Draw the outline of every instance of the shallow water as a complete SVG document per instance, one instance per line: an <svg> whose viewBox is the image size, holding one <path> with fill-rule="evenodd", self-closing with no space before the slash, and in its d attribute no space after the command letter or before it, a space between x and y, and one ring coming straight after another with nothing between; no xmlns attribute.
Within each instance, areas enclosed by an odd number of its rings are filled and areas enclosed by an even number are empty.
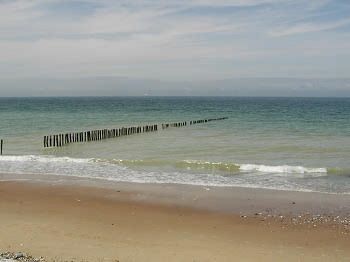
<svg viewBox="0 0 350 262"><path fill-rule="evenodd" d="M350 193L350 98L273 98L165 97L116 97L100 98L0 98L0 138L4 139L4 156L0 157L0 173L29 173L90 177L119 181L163 183L176 183L223 186L239 186L336 193ZM44 149L42 144L43 136L63 132L68 132L146 124L157 124L180 121L219 117L228 116L229 119L179 128L171 128L152 133L140 134L95 142L71 144L61 148Z"/></svg>

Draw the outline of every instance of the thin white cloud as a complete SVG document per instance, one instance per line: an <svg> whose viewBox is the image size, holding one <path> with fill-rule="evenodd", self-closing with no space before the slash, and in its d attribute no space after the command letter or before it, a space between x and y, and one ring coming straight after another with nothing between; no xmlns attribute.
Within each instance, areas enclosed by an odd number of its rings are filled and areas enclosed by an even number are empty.
<svg viewBox="0 0 350 262"><path fill-rule="evenodd" d="M277 3L281 3L289 1L290 0L195 0L191 0L187 2L192 5L219 6L241 6L239 7L248 6L255 6L265 4Z"/></svg>
<svg viewBox="0 0 350 262"><path fill-rule="evenodd" d="M42 10L35 10L34 7L35 6L32 1L11 1L9 2L4 2L0 3L0 27L4 28L10 26L25 22L34 18L38 17L42 14Z"/></svg>
<svg viewBox="0 0 350 262"><path fill-rule="evenodd" d="M341 19L343 20L324 23L302 23L270 32L270 35L278 37L284 36L288 36L298 34L305 33L318 32L326 30L335 29L350 24L350 19Z"/></svg>

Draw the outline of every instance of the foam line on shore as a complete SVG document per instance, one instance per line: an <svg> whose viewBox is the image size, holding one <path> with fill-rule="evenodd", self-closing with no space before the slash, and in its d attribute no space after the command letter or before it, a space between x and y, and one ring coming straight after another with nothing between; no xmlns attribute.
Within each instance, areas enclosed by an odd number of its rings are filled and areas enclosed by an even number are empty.
<svg viewBox="0 0 350 262"><path fill-rule="evenodd" d="M112 159L110 160L106 159L84 158L59 157L42 155L14 155L10 156L0 156L0 162L28 162L51 163L78 163L82 164L87 163L98 163L128 166L130 167L135 166L167 166L165 165L173 166L180 169L194 169L211 170L215 169L221 171L231 171L238 172L236 171L246 172L255 171L263 173L305 174L329 174L327 173L336 174L341 174L346 173L346 169L334 168L328 169L324 167L311 168L309 167L286 165L275 165L249 164L242 164L219 162L214 162L198 160L184 160L180 161L162 160L134 160Z"/></svg>

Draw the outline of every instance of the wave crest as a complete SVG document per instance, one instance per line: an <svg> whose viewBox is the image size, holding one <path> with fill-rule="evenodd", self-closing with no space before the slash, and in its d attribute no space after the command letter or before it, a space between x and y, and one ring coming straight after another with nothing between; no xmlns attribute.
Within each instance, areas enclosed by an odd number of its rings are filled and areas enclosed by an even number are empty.
<svg viewBox="0 0 350 262"><path fill-rule="evenodd" d="M237 173L239 170L239 165L235 164L219 162L200 161L196 160L183 160L185 161L178 162L176 163L176 167L190 169L200 169L209 170L216 171L214 170L232 173Z"/></svg>
<svg viewBox="0 0 350 262"><path fill-rule="evenodd" d="M309 168L301 166L291 166L287 165L275 166L262 165L250 164L241 164L239 168L240 171L244 171L247 172L252 171L256 171L266 173L285 173L290 174L295 173L299 174L312 173L327 173L327 169L325 168Z"/></svg>
<svg viewBox="0 0 350 262"><path fill-rule="evenodd" d="M180 169L193 170L220 171L233 174L241 172L259 172L264 173L305 174L325 174L330 173L328 169L323 167L319 168L312 168L300 166L280 165L272 166L274 165L247 164L242 164L219 162L214 162L198 160L185 160L181 161L161 160L128 160L114 159L112 160L98 160L98 162L102 162L114 164L119 164L130 167L135 166L170 166L175 167ZM331 173L340 173L345 170L339 169L330 169Z"/></svg>

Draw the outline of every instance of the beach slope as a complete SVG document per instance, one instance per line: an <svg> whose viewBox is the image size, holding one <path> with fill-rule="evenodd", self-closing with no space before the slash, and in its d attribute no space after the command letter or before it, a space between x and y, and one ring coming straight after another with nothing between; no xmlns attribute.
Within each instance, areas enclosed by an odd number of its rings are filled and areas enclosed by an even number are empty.
<svg viewBox="0 0 350 262"><path fill-rule="evenodd" d="M257 215L243 216L237 214L198 209L172 204L137 201L137 193L125 190L81 186L41 185L19 182L0 182L0 251L24 251L36 257L44 256L48 261L188 261L350 261L349 234L344 228L325 223L312 225L308 224L294 224L287 220L282 221L275 218L268 218Z"/></svg>

